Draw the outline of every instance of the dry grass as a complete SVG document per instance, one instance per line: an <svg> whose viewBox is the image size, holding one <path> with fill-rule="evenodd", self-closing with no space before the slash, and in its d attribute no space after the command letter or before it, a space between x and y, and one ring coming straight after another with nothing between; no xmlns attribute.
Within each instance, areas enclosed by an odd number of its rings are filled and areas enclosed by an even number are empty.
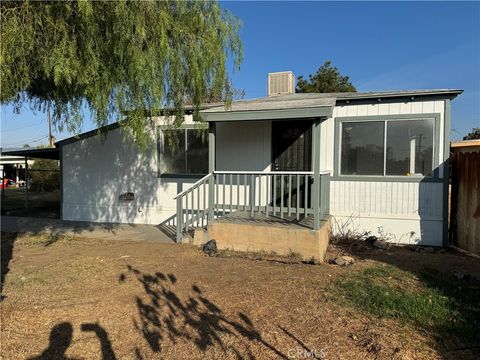
<svg viewBox="0 0 480 360"><path fill-rule="evenodd" d="M8 187L5 191L4 197L2 200L2 207L1 205L2 214L6 213L13 216L32 216L54 218L59 218L60 198L60 194L59 190L55 190L48 192L36 192L29 190L29 208L25 210L25 187L19 188Z"/></svg>
<svg viewBox="0 0 480 360"><path fill-rule="evenodd" d="M336 282L332 292L344 299L346 304L353 305L378 317L390 317L403 322L409 322L420 328L433 333L448 340L448 348L476 347L480 346L480 298L480 281L475 279L459 280L452 274L446 274L433 269L425 268L414 273L401 270L389 265L381 265L374 267L370 267L359 273L343 277Z"/></svg>
<svg viewBox="0 0 480 360"><path fill-rule="evenodd" d="M362 260L347 268L330 265L311 266L293 261L268 261L269 256L247 255L239 258L232 253L225 253L220 257L208 257L196 249L188 246L123 241L119 242L75 238L2 234L2 268L6 269L1 307L1 354L4 359L23 359L43 355L45 359L61 355L69 358L94 359L103 354L103 359L244 359L308 358L308 354L329 359L390 359L475 358L477 349L460 350L443 341L441 334L395 318L378 316L342 300L342 296L331 292L338 282L386 263L403 271L412 272L427 265L449 273L456 269L480 278L480 260L454 254L421 254L402 249L390 252L362 254ZM423 287L422 279L408 276L408 286ZM405 286L401 279L395 279L395 287Z"/></svg>

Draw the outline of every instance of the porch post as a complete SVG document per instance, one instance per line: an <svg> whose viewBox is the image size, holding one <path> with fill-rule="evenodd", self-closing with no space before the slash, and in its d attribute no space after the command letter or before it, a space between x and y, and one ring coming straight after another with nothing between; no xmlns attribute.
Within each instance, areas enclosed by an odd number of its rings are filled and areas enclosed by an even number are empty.
<svg viewBox="0 0 480 360"><path fill-rule="evenodd" d="M5 207L5 172L4 165L2 165L2 180L1 199L1 208L4 209Z"/></svg>
<svg viewBox="0 0 480 360"><path fill-rule="evenodd" d="M318 230L320 225L320 136L321 132L320 125L320 120L316 119L312 126L312 160L313 180L314 178L312 189L312 202L314 215L313 230Z"/></svg>
<svg viewBox="0 0 480 360"><path fill-rule="evenodd" d="M25 196L25 206L28 210L29 206L29 198L28 189L29 183L28 176L28 158L29 157L25 156L25 191L26 189Z"/></svg>
<svg viewBox="0 0 480 360"><path fill-rule="evenodd" d="M208 205L209 203L208 210L208 221L213 221L214 217L214 200L215 180L215 176L213 173L215 170L215 160L216 156L215 151L216 151L215 146L215 133L216 129L215 122L209 122L209 172L211 175L209 181L209 185L208 198L209 196Z"/></svg>
<svg viewBox="0 0 480 360"><path fill-rule="evenodd" d="M19 164L17 164L19 163L15 164L15 183L17 188L19 187L18 183L19 179L19 173L18 168Z"/></svg>

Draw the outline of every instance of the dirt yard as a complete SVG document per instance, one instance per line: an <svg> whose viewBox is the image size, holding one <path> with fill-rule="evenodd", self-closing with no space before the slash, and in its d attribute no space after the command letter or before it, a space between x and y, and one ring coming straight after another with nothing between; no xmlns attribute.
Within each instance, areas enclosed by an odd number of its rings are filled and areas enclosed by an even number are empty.
<svg viewBox="0 0 480 360"><path fill-rule="evenodd" d="M25 209L26 187L17 188L9 187L5 189L5 193L2 197L2 214L12 215L13 216L29 216L47 218L59 218L60 208L60 190L55 190L48 192L37 192L29 191L28 197L29 199L29 209Z"/></svg>
<svg viewBox="0 0 480 360"><path fill-rule="evenodd" d="M351 266L301 264L292 258L281 259L255 255L240 257L225 253L216 257L209 257L190 246L127 241L105 241L77 238L2 234L1 358L6 359L304 359L476 359L480 354L477 332L480 309L479 298L480 260L455 253L436 253L416 252L406 249L362 251ZM433 276L427 280L425 269Z"/></svg>

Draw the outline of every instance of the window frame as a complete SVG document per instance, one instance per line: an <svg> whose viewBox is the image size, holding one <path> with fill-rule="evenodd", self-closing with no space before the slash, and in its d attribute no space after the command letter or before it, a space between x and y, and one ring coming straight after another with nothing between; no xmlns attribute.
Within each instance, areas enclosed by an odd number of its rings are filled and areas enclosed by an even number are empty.
<svg viewBox="0 0 480 360"><path fill-rule="evenodd" d="M185 172L171 173L173 172L162 172L161 167L161 156L163 156L164 144L165 146L164 137L164 131L173 130L181 130L184 132L186 151L188 152L187 130L204 130L208 131L208 124L182 124L178 129L169 125L157 125L156 129L157 153L157 178L201 178L208 174L208 168L206 173L193 174ZM207 150L208 148L208 136L207 138ZM186 153L186 157L189 155Z"/></svg>
<svg viewBox="0 0 480 360"><path fill-rule="evenodd" d="M440 125L441 113L426 113L423 114L387 115L357 116L341 117L335 117L335 136L334 140L335 144L334 155L334 178L338 180L353 180L376 181L396 181L415 182L426 181L437 182L442 181L439 177L439 167ZM387 125L389 121L413 121L416 120L433 120L433 171L431 175L387 175L386 172L387 137L388 127ZM343 123L347 122L373 122L371 121L384 122L384 142L383 165L383 175L341 175L342 129Z"/></svg>

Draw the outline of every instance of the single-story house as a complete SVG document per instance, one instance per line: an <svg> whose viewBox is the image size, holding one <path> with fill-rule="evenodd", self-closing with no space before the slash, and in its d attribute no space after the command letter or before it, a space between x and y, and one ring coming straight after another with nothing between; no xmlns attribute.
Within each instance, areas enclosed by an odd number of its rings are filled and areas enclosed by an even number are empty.
<svg viewBox="0 0 480 360"><path fill-rule="evenodd" d="M172 129L161 115L157 119L157 130L151 134L156 145L144 152L139 151L134 143L123 142L121 131L117 125L110 126L106 137L100 137L93 131L58 142L60 154L62 179L62 219L69 220L126 223L168 224L175 226L178 241L195 228L209 229L214 224L230 221L235 224L278 226L282 231L269 237L290 233L290 229L301 226L311 233L320 231L327 218L334 231L370 232L396 243L441 246L447 243L447 212L449 140L451 117L451 100L463 92L455 89L343 93L294 93L293 73L269 73L267 98L235 101L227 108L223 105L206 105L201 112L202 122L195 123L188 112L182 128ZM243 232L237 228L215 230L216 241L226 231L231 235ZM169 136L176 139L174 150L166 140Z"/></svg>

